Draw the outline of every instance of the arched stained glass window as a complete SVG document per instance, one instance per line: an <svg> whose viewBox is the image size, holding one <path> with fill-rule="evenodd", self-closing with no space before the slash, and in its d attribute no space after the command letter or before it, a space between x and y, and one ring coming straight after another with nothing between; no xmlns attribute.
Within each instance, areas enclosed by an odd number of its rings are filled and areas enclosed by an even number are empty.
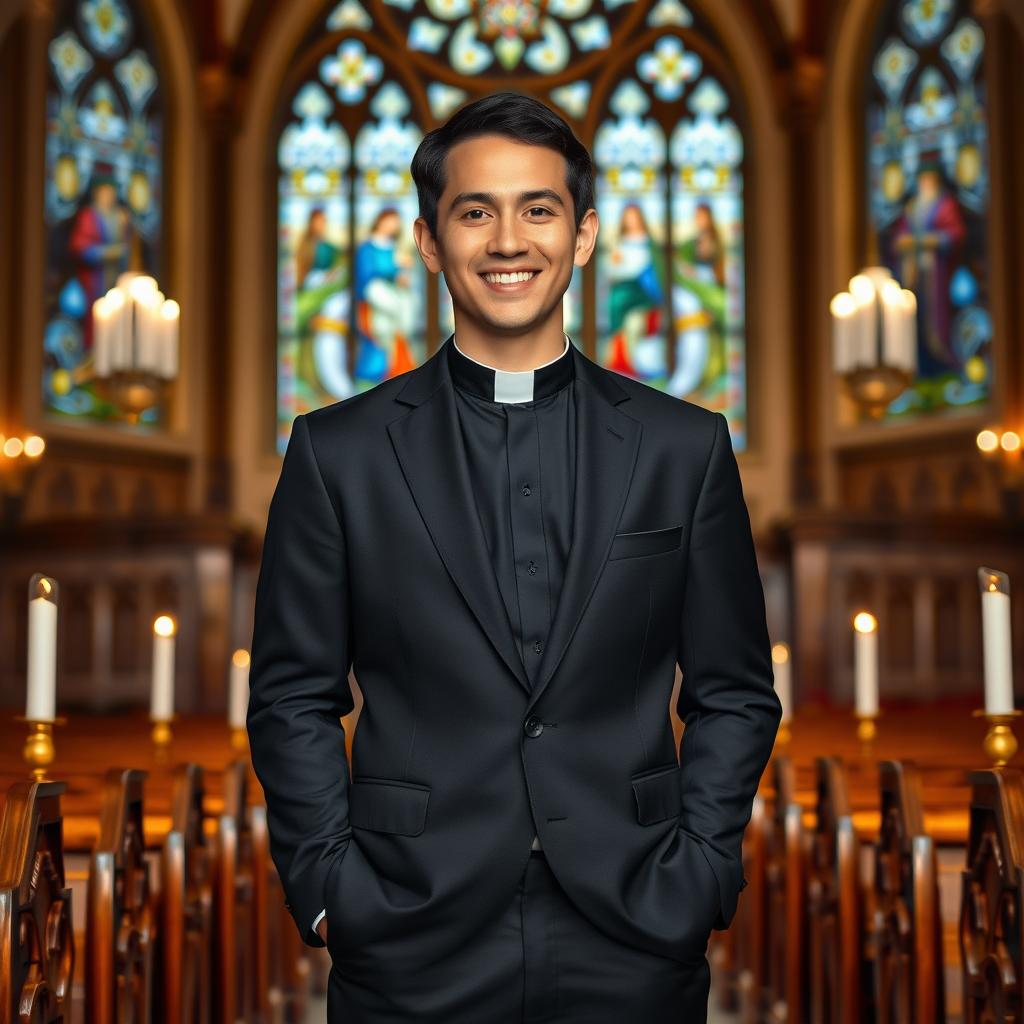
<svg viewBox="0 0 1024 1024"><path fill-rule="evenodd" d="M46 254L43 407L49 416L99 421L119 417L119 411L98 394L94 384L92 302L112 287L125 269L142 270L159 279L163 268L162 225L163 106L151 32L139 7L116 0L71 0L59 6L49 47L45 173ZM141 414L142 423L156 420L156 407Z"/></svg>
<svg viewBox="0 0 1024 1024"><path fill-rule="evenodd" d="M598 211L602 223L596 266L596 304L598 356L603 365L727 415L736 447L744 448L746 439L743 194L742 181L743 142L726 89L689 44L684 29L692 26L692 17L662 3L658 20L677 19L643 46L613 89L595 135L594 156L598 171Z"/></svg>
<svg viewBox="0 0 1024 1024"><path fill-rule="evenodd" d="M980 25L970 16L970 4L959 0L903 0L890 4L881 22L867 77L868 262L881 262L917 298L917 380L887 409L887 418L934 413L986 402L991 394L991 322L988 293L986 216L989 198L988 148L983 71L984 36Z"/></svg>
<svg viewBox="0 0 1024 1024"><path fill-rule="evenodd" d="M424 358L425 271L415 249L410 228L419 210L408 166L423 132L411 119L408 93L386 73L386 63L359 38L343 38L316 63L315 74L299 87L292 104L292 118L282 131L279 144L278 319L278 448L283 451L295 415L349 396L417 365Z"/></svg>
<svg viewBox="0 0 1024 1024"><path fill-rule="evenodd" d="M504 87L531 94L559 109L594 155L598 173L599 252L587 267L575 271L563 304L565 331L600 363L728 415L736 449L746 446L743 187L743 142L714 36L679 0L389 0L365 6L358 0L340 0L311 29L296 58L306 74L292 91L280 125L279 295L278 448L283 451L294 414L357 393L416 364L454 329L450 296L441 275L431 284L412 243L411 226L419 210L407 167L420 137L468 100ZM383 43L403 53L402 67L388 70Z"/></svg>

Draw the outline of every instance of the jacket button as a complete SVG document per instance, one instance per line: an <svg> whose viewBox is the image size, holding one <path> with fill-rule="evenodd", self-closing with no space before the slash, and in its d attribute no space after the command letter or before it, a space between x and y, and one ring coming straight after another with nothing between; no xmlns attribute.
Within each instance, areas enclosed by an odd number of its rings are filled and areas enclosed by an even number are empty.
<svg viewBox="0 0 1024 1024"><path fill-rule="evenodd" d="M524 723L524 729L527 735L531 737L538 737L543 731L543 724L539 718L531 715Z"/></svg>

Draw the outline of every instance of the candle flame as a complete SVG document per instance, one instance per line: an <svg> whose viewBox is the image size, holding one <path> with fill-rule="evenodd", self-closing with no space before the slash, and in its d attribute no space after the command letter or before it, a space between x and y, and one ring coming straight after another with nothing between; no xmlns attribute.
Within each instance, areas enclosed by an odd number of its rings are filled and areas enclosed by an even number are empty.
<svg viewBox="0 0 1024 1024"><path fill-rule="evenodd" d="M998 446L998 437L994 430L985 429L978 433L976 439L976 443L979 450L984 453L990 453L995 451Z"/></svg>
<svg viewBox="0 0 1024 1024"><path fill-rule="evenodd" d="M163 319L170 320L178 319L180 312L180 305L174 300L165 300L160 307L160 314Z"/></svg>
<svg viewBox="0 0 1024 1024"><path fill-rule="evenodd" d="M841 292L834 296L830 303L830 312L835 317L841 318L853 315L857 307L857 303L853 296L848 292Z"/></svg>
<svg viewBox="0 0 1024 1024"><path fill-rule="evenodd" d="M32 435L24 442L24 451L26 455L33 458L40 456L45 448L45 442L43 438L38 435Z"/></svg>
<svg viewBox="0 0 1024 1024"><path fill-rule="evenodd" d="M156 635L167 637L175 635L176 631L176 623L173 617L169 615L164 614L157 617L154 621L153 626L153 630Z"/></svg>
<svg viewBox="0 0 1024 1024"><path fill-rule="evenodd" d="M777 664L782 664L788 662L790 657L790 653L789 646L784 642L776 642L771 649L771 654L773 662Z"/></svg>
<svg viewBox="0 0 1024 1024"><path fill-rule="evenodd" d="M1021 440L1019 435L1014 431L1005 431L1000 438L1000 445L1004 451L1011 452L1015 452L1019 450L1021 446Z"/></svg>
<svg viewBox="0 0 1024 1024"><path fill-rule="evenodd" d="M17 457L22 454L24 447L23 441L17 437L8 437L4 443L3 448L3 453L6 457L13 458Z"/></svg>
<svg viewBox="0 0 1024 1024"><path fill-rule="evenodd" d="M247 667L250 663L250 655L248 651L244 649L237 649L232 656L232 663L239 667Z"/></svg>
<svg viewBox="0 0 1024 1024"><path fill-rule="evenodd" d="M868 633L876 631L877 627L877 619L870 613L866 611L861 611L855 615L853 622L854 627L857 632Z"/></svg>

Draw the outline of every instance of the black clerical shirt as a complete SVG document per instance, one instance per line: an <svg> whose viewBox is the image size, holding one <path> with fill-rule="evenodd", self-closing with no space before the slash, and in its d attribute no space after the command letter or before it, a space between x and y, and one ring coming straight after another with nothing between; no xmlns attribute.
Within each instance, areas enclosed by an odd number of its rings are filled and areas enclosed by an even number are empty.
<svg viewBox="0 0 1024 1024"><path fill-rule="evenodd" d="M449 347L449 365L477 509L499 587L528 678L534 683L562 585L572 534L575 468L575 434L574 367L567 336L562 353L553 360L527 371L504 371L477 361L460 350L454 339ZM540 849L539 837L534 836L533 849Z"/></svg>

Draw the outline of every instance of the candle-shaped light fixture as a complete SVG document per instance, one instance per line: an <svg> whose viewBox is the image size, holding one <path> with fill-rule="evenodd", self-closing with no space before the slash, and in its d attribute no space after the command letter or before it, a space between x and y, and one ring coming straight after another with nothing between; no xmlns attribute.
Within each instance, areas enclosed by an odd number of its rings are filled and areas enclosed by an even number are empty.
<svg viewBox="0 0 1024 1024"><path fill-rule="evenodd" d="M231 733L233 748L244 751L247 742L247 732L246 723L249 695L249 676L250 654L246 649L237 649L232 654L229 683L228 722Z"/></svg>
<svg viewBox="0 0 1024 1024"><path fill-rule="evenodd" d="M1009 579L1006 573L986 567L979 567L978 576L982 610L985 709L986 715L1003 715L1012 713L1014 706L1012 663L1012 636Z"/></svg>
<svg viewBox="0 0 1024 1024"><path fill-rule="evenodd" d="M860 611L854 617L855 714L859 721L857 735L862 744L862 751L865 756L870 756L871 744L875 737L875 719L878 715L878 623L874 615L867 611Z"/></svg>
<svg viewBox="0 0 1024 1024"><path fill-rule="evenodd" d="M53 722L55 718L57 631L59 589L56 579L41 573L35 573L29 582L27 692L25 718L31 721Z"/></svg>
<svg viewBox="0 0 1024 1024"><path fill-rule="evenodd" d="M174 657L177 626L174 618L167 614L161 614L153 622L153 651L151 705L151 720L156 721L168 721L173 717L174 697Z"/></svg>
<svg viewBox="0 0 1024 1024"><path fill-rule="evenodd" d="M878 710L878 643L877 620L870 612L861 611L854 617L855 643L854 657L855 663L855 689L856 711L859 716L874 716Z"/></svg>

